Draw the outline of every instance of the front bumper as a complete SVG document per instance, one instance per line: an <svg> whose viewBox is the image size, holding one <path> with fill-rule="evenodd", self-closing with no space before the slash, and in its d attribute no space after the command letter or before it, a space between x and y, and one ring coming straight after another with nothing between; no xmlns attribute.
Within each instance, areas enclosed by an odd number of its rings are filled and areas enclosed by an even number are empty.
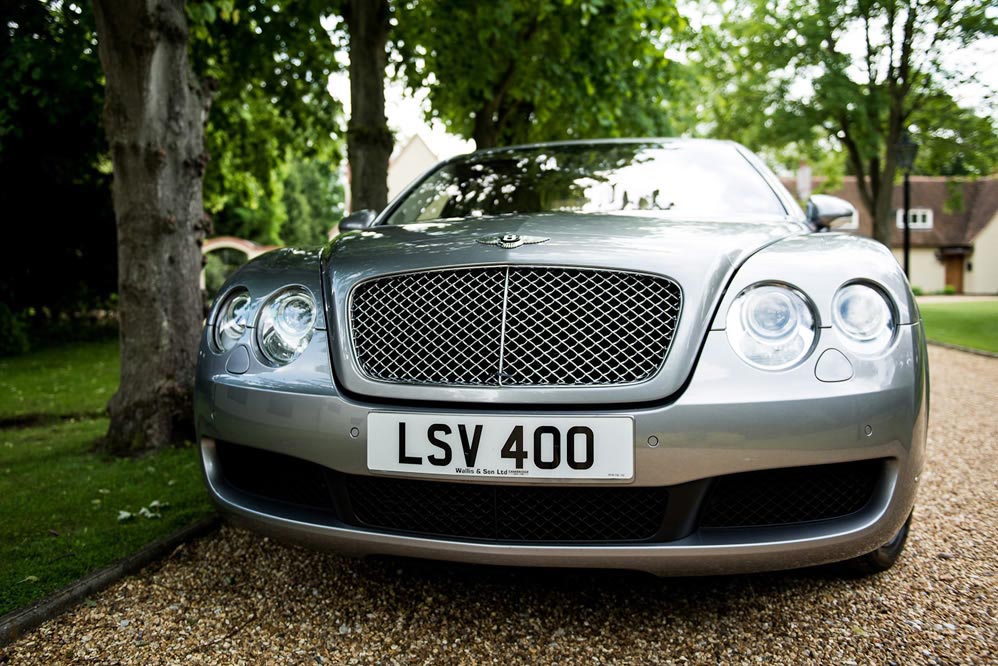
<svg viewBox="0 0 998 666"><path fill-rule="evenodd" d="M332 380L325 336L315 335L304 357L277 372L231 374L225 370L226 358L203 347L197 387L197 421L207 486L218 507L236 522L275 537L352 554L386 554L494 564L638 569L668 575L718 574L793 568L842 560L866 553L887 542L905 521L913 505L922 463L928 407L924 346L919 325L901 326L891 353L878 359L850 358L854 370L851 380L828 383L815 378L815 363L827 347L840 348L833 329L822 329L820 346L801 367L774 374L749 368L732 353L723 331L710 331L693 375L681 395L664 404L598 411L602 414L627 414L635 420L635 474L631 486L673 486L748 471L882 459L888 461L869 502L862 510L837 519L791 525L715 530L698 529L668 542L613 544L510 543L418 536L340 523L305 507L271 502L232 487L221 472L215 441L225 441L293 456L344 474L370 476L366 466L366 416L374 410L583 416L595 410L474 407L378 405L339 395ZM608 485L600 481L567 485Z"/></svg>

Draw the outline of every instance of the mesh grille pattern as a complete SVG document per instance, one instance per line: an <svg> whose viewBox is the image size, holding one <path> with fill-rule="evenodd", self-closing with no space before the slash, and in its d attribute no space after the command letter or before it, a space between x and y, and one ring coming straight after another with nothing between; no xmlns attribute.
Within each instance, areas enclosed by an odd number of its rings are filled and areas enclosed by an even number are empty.
<svg viewBox="0 0 998 666"><path fill-rule="evenodd" d="M366 376L390 382L444 385L528 386L545 385L612 385L638 382L650 378L663 364L677 325L681 307L680 287L668 279L641 274L568 268L511 266L447 270L390 276L361 284L353 294L350 313L355 353Z"/></svg>
<svg viewBox="0 0 998 666"><path fill-rule="evenodd" d="M346 484L352 509L358 521L371 527L440 536L511 541L641 541L653 538L662 526L668 494L665 488L597 488L483 485L354 476L347 476Z"/></svg>
<svg viewBox="0 0 998 666"><path fill-rule="evenodd" d="M354 294L351 309L352 332L359 360L366 374L376 379L429 384L451 384L494 385L498 383L505 280L505 269L492 268L405 274L364 283Z"/></svg>
<svg viewBox="0 0 998 666"><path fill-rule="evenodd" d="M842 517L863 509L870 500L883 468L882 461L858 462L762 471L719 477L707 500L700 521L701 527L741 527L791 524Z"/></svg>

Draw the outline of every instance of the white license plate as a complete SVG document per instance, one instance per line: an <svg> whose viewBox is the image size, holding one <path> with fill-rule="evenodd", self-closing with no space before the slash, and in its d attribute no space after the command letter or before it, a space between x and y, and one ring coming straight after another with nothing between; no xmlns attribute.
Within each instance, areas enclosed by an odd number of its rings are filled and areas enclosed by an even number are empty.
<svg viewBox="0 0 998 666"><path fill-rule="evenodd" d="M448 476L545 479L610 479L625 480L633 478L633 423L630 417L539 417L386 413L371 413L368 417L367 461L369 470Z"/></svg>

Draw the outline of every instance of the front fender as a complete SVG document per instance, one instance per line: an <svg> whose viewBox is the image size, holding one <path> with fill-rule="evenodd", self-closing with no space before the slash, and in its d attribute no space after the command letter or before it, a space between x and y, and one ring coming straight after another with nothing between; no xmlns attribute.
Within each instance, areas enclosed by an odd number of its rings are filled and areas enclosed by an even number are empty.
<svg viewBox="0 0 998 666"><path fill-rule="evenodd" d="M263 254L240 267L225 282L217 294L206 322L207 327L213 327L217 308L234 289L246 288L251 296L250 312L251 327L255 327L260 308L275 292L285 287L297 285L309 289L319 306L315 328L322 331L326 330L324 299L321 281L320 248L281 248Z"/></svg>
<svg viewBox="0 0 998 666"><path fill-rule="evenodd" d="M896 306L899 325L918 323L919 315L907 279L892 253L883 245L870 239L842 233L817 233L787 238L767 246L744 262L730 282L712 323L711 330L724 330L728 310L739 293L756 282L779 282L793 286L810 297L816 306L819 326L825 329L831 325L831 307L833 296L840 287L849 282L864 281L875 284L891 297Z"/></svg>

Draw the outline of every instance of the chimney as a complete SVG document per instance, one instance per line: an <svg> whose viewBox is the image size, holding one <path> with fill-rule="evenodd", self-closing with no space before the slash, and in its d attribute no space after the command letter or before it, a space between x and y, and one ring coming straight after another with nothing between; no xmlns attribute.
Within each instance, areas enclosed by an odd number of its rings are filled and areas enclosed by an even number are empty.
<svg viewBox="0 0 998 666"><path fill-rule="evenodd" d="M812 173L811 168L805 160L800 160L796 178L797 184L797 193L799 201L807 201L810 197L811 193Z"/></svg>

